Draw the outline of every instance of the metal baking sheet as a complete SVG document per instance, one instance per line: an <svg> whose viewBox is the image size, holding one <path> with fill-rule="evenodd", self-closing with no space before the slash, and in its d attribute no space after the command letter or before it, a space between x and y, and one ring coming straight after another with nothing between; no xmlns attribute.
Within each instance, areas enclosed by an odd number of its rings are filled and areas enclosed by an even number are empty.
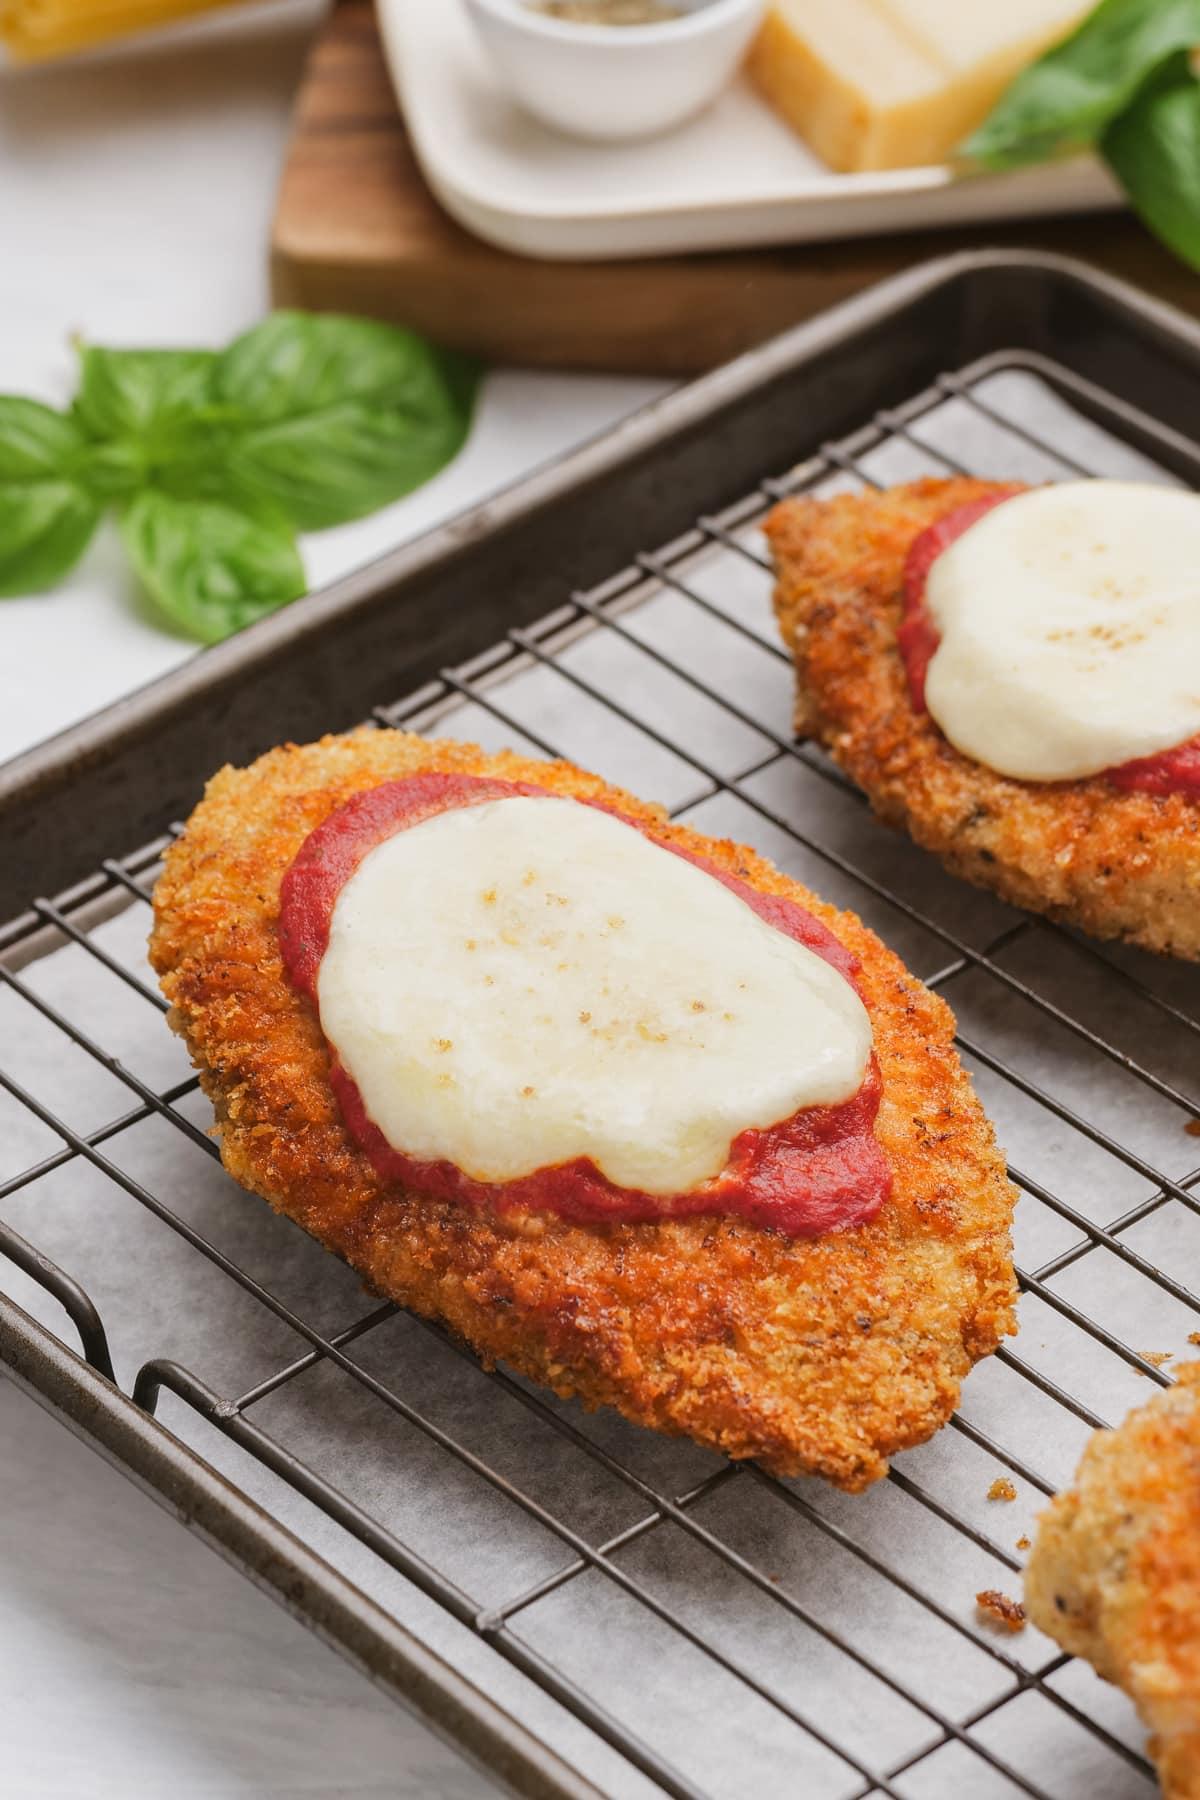
<svg viewBox="0 0 1200 1800"><path fill-rule="evenodd" d="M102 1321L117 1383L305 1551L294 1605L521 1792L748 1796L1052 1796L1057 1800L1125 1800L1155 1791L1128 1703L1033 1630L999 1638L976 1614L978 1589L1019 1593L1022 1540L1047 1492L1068 1477L1093 1421L1114 1421L1191 1353L1200 1307L1185 1285L1199 1251L1200 970L1088 943L955 882L909 843L881 829L819 751L790 742L791 672L776 639L759 522L774 492L878 484L959 467L998 478L1055 479L1079 471L1194 483L1200 452L1139 403L1200 380L1200 349L1161 310L1043 263L1024 269L1021 305L980 310L988 293L1018 293L1018 264L1001 258L995 289L960 267L914 278L858 317L869 348L890 318L897 357L917 380L857 392L853 329L835 319L763 354L758 379L853 385L792 421L788 455L761 455L741 497L710 482L711 513L685 468L706 412L688 390L637 474L662 521L579 592L539 567L537 592L557 608L497 637L494 627L432 681L418 655L405 687L374 679L353 712L329 694L328 724L374 712L375 722L565 755L663 802L696 828L749 841L830 898L859 911L957 1011L964 1052L1022 1185L1015 1240L1024 1282L1021 1336L969 1378L959 1419L864 1497L734 1469L711 1454L560 1402L503 1373L488 1377L445 1335L364 1295L354 1275L224 1177L205 1132L210 1116L156 1002L144 952L155 845L82 888L76 908L42 908L9 928L0 1010L0 1218L83 1287ZM100 1381L37 1358L38 1329L76 1341L43 1272L0 1263L5 1293L37 1323L22 1333L0 1301L0 1345L58 1406L176 1504L190 1492L187 1466L152 1472ZM128 784L133 749L160 733L166 782L201 779L210 728L159 697L90 738L85 764ZM249 726L229 694L261 651L235 644L242 667L213 676L212 704L257 749L312 713L312 646L300 630L293 700ZM768 451L778 450L777 398L746 370L717 377L741 477L757 392ZM216 1484L205 1529L264 1578L254 1508L221 1525ZM497 508L528 567L556 497ZM599 445L560 502L570 513L602 464L620 488L623 460ZM79 740L26 773L45 792L80 753ZM416 1678L402 1633L442 1660ZM160 826L149 777L130 812ZM973 320L948 338L954 284ZM986 1498L997 1474L1014 1481L1015 1502ZM416 579L436 592L449 546ZM912 308L943 333L926 346ZM470 615L476 590L460 578L459 607ZM1095 387L1107 331L1110 382Z"/></svg>

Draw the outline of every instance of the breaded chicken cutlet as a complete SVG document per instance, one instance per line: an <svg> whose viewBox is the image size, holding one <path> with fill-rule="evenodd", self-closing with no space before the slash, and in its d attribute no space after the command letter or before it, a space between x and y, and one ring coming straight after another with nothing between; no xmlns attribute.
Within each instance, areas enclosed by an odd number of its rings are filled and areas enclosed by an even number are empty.
<svg viewBox="0 0 1200 1800"><path fill-rule="evenodd" d="M785 500L765 523L777 571L776 611L797 671L796 731L819 741L866 794L881 820L905 830L956 874L1010 902L1107 937L1186 959L1200 960L1200 800L1183 792L1122 791L1101 776L1043 783L1010 778L959 752L930 716L915 709L897 637L903 613L906 557L919 534L968 505L1017 490L965 478L921 480L883 492Z"/></svg>
<svg viewBox="0 0 1200 1800"><path fill-rule="evenodd" d="M1167 1800L1197 1800L1200 1795L1200 1362L1179 1367L1176 1383L1130 1414L1116 1430L1095 1432L1084 1453L1072 1488L1059 1495L1041 1519L1025 1576L1029 1617L1067 1651L1090 1661L1102 1676L1128 1691L1151 1734L1150 1746Z"/></svg>
<svg viewBox="0 0 1200 1800"><path fill-rule="evenodd" d="M964 1375L1015 1326L1009 1227L1014 1196L990 1126L952 1047L953 1017L855 917L821 902L750 850L672 825L663 812L571 766L374 730L271 751L246 770L222 769L169 853L156 892L151 957L215 1111L223 1161L232 1175L349 1262L375 1291L452 1327L488 1365L501 1360L562 1394L789 1475L812 1471L851 1491L880 1478L892 1453L925 1440L952 1414ZM278 935L281 881L310 833L353 796L428 771L533 783L557 796L605 801L665 844L706 858L759 892L805 905L861 962L859 989L870 1014L883 1086L874 1134L892 1169L892 1192L869 1223L804 1239L717 1215L585 1226L551 1214L524 1218L441 1200L382 1179L345 1125L330 1085L330 1054L314 1009L287 980Z"/></svg>

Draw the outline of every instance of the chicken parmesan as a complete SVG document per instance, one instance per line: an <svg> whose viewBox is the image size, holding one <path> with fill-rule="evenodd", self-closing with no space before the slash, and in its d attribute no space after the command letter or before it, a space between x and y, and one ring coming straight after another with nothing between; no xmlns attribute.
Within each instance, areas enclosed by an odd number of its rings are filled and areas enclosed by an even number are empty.
<svg viewBox="0 0 1200 1800"><path fill-rule="evenodd" d="M1148 484L1078 480L1036 490L957 478L919 481L887 492L785 500L766 522L777 569L776 609L798 673L797 729L825 744L886 821L904 828L952 870L1014 902L1103 936L1189 959L1200 958L1200 603L1200 496Z"/></svg>
<svg viewBox="0 0 1200 1800"><path fill-rule="evenodd" d="M1026 1598L1030 1619L1070 1653L1088 1659L1102 1676L1128 1691L1148 1728L1166 1800L1200 1800L1200 1362L1180 1366L1175 1384L1132 1412L1116 1430L1096 1431L1086 1447L1073 1485L1055 1499L1041 1518L1026 1574Z"/></svg>
<svg viewBox="0 0 1200 1800"><path fill-rule="evenodd" d="M216 1112L223 1159L232 1174L349 1261L375 1290L453 1327L489 1363L501 1359L558 1391L786 1473L817 1472L852 1490L878 1478L894 1450L926 1439L953 1410L962 1376L1014 1327L1009 1228L1013 1194L989 1127L954 1052L952 1017L853 916L833 910L742 846L703 838L577 769L387 732L364 732L272 752L248 769L221 771L170 853L156 891L152 959Z"/></svg>

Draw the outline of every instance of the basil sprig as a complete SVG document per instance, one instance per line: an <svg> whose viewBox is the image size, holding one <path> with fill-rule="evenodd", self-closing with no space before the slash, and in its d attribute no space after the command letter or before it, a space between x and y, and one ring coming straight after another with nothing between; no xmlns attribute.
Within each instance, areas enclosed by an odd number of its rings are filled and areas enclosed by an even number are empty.
<svg viewBox="0 0 1200 1800"><path fill-rule="evenodd" d="M90 539L103 509L81 474L86 462L87 440L74 421L35 401L15 396L0 396L0 596L7 597L52 585L76 562Z"/></svg>
<svg viewBox="0 0 1200 1800"><path fill-rule="evenodd" d="M401 329L368 320L281 311L219 351L82 349L79 391L68 414L20 397L0 397L0 597L50 588L78 561L107 505L116 506L123 541L141 581L161 612L188 635L212 643L304 593L305 575L294 533L343 523L378 509L432 478L461 448L469 428L477 379L474 366Z"/></svg>
<svg viewBox="0 0 1200 1800"><path fill-rule="evenodd" d="M178 626L202 642L217 641L305 592L304 570L292 531L285 525L264 520L232 506L206 499L179 498L157 488L141 490L121 512L121 538L145 589Z"/></svg>
<svg viewBox="0 0 1200 1800"><path fill-rule="evenodd" d="M1184 260L1200 270L1200 83L1194 54L1200 46L1200 0L1103 0L1070 35L1017 77L991 114L962 147L962 154L985 169L1006 170L1092 146L1106 159L1145 222Z"/></svg>
<svg viewBox="0 0 1200 1800"><path fill-rule="evenodd" d="M1128 108L1112 122L1101 141L1104 155L1147 225L1183 259L1200 271L1200 81L1195 78L1186 56L1171 59Z"/></svg>

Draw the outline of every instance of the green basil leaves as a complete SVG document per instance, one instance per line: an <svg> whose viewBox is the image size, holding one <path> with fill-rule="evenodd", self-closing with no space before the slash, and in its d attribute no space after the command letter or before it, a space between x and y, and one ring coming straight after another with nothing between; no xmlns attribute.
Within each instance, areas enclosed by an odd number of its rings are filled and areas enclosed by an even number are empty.
<svg viewBox="0 0 1200 1800"><path fill-rule="evenodd" d="M121 536L140 580L160 608L181 630L205 643L215 642L305 593L304 568L291 531L284 525L267 523L233 507L202 499L180 499L153 488L141 491L121 513Z"/></svg>
<svg viewBox="0 0 1200 1800"><path fill-rule="evenodd" d="M0 396L0 483L23 483L58 477L71 470L84 451L87 440L73 420L38 402L18 396Z"/></svg>
<svg viewBox="0 0 1200 1800"><path fill-rule="evenodd" d="M1002 171L1093 145L1105 157L1146 223L1182 258L1200 269L1200 160L1197 155L1200 84L1192 54L1200 45L1200 0L1102 0L1074 32L1016 78L985 123L962 145L963 155L985 168Z"/></svg>
<svg viewBox="0 0 1200 1800"><path fill-rule="evenodd" d="M1181 57L1166 65L1163 71L1109 127L1102 141L1102 151L1145 223L1184 260L1200 271L1200 86Z"/></svg>
<svg viewBox="0 0 1200 1800"><path fill-rule="evenodd" d="M300 529L318 529L370 513L423 483L459 451L469 423L471 392L462 392L454 362L412 334L370 321L281 313L231 344L215 371L215 391L227 405L243 407L254 420L230 442L227 467L234 487L276 504Z"/></svg>
<svg viewBox="0 0 1200 1800"><path fill-rule="evenodd" d="M97 502L75 483L65 480L47 480L13 485L0 494L0 596L9 597L46 590L66 574L84 552L103 510Z"/></svg>
<svg viewBox="0 0 1200 1800"><path fill-rule="evenodd" d="M81 379L73 410L78 421L93 438L163 439L169 445L172 428L185 430L198 416L203 418L210 407L213 372L218 359L212 351L110 350L86 345L80 351Z"/></svg>
<svg viewBox="0 0 1200 1800"><path fill-rule="evenodd" d="M32 592L53 584L77 561L106 505L118 507L122 537L139 576L160 610L180 629L204 642L214 642L305 592L304 572L293 534L347 522L380 508L430 479L459 451L469 430L477 381L475 367L406 331L369 320L281 311L237 339L224 351L82 349L80 388L68 415L19 397L0 397L0 596Z"/></svg>
<svg viewBox="0 0 1200 1800"><path fill-rule="evenodd" d="M80 475L86 460L87 439L72 420L34 401L14 396L0 396L0 598L42 591L66 574L86 548L103 509Z"/></svg>

